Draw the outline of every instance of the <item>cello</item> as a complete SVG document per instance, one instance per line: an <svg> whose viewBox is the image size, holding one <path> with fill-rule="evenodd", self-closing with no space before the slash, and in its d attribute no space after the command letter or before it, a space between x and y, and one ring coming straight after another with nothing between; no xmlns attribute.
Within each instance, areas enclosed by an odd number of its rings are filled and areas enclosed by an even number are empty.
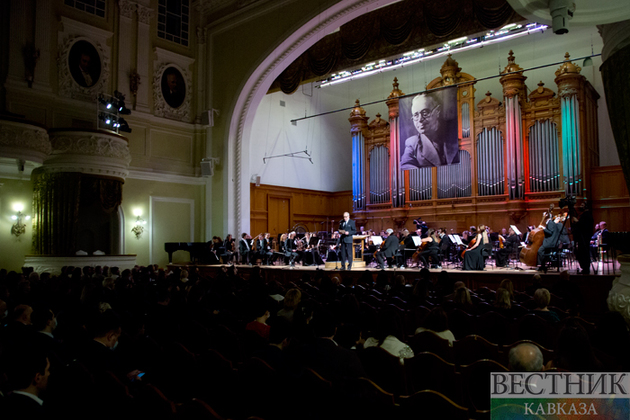
<svg viewBox="0 0 630 420"><path fill-rule="evenodd" d="M544 225L546 219L552 216L552 212L554 208L554 204L551 204L548 212L544 212L541 222L538 228L532 230L529 235L529 240L531 244L522 248L519 257L520 262L532 267L537 265L537 257L540 246L541 247L545 237L544 230L540 225Z"/></svg>

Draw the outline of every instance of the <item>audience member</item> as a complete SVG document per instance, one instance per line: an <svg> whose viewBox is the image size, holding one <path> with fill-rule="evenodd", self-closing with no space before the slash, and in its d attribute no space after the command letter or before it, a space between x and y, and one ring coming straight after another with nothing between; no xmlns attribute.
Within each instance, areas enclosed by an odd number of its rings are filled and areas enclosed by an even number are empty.
<svg viewBox="0 0 630 420"><path fill-rule="evenodd" d="M284 298L283 304L283 308L277 312L277 316L283 317L289 321L289 322L293 322L294 313L298 306L301 300L301 290L293 288L287 291Z"/></svg>
<svg viewBox="0 0 630 420"><path fill-rule="evenodd" d="M560 320L558 315L553 311L549 310L547 306L548 306L551 298L550 293L546 288L537 289L534 295L534 300L536 304L536 308L535 308L533 313L548 321L554 322L558 322Z"/></svg>
<svg viewBox="0 0 630 420"><path fill-rule="evenodd" d="M50 374L50 363L43 350L35 347L14 349L7 363L7 374L12 390L4 400L1 411L3 419L35 419L44 418L46 412L42 397L47 387Z"/></svg>
<svg viewBox="0 0 630 420"><path fill-rule="evenodd" d="M270 317L270 313L266 306L262 304L257 304L254 310L254 314L255 318L250 322L246 325L245 330L254 332L264 339L269 341L270 327L266 322Z"/></svg>
<svg viewBox="0 0 630 420"><path fill-rule="evenodd" d="M455 339L454 335L448 328L448 318L446 313L442 307L436 307L427 315L423 322L422 326L416 329L415 333L418 334L425 331L429 331L448 341L450 346L452 346Z"/></svg>
<svg viewBox="0 0 630 420"><path fill-rule="evenodd" d="M381 311L379 318L375 335L365 340L364 347L379 346L394 356L399 357L401 364L404 364L404 359L408 359L414 357L413 350L405 343L400 340L403 335L402 325L401 321L395 312L387 310L388 311Z"/></svg>
<svg viewBox="0 0 630 420"><path fill-rule="evenodd" d="M511 348L509 354L509 369L514 372L538 372L542 370L543 366L543 356L541 350L537 345L529 343L521 343Z"/></svg>

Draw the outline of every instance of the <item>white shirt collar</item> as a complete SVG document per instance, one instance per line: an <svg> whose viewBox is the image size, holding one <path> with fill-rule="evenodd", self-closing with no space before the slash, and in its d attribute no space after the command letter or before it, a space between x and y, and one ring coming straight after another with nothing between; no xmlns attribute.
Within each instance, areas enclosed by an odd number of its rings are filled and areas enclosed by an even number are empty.
<svg viewBox="0 0 630 420"><path fill-rule="evenodd" d="M13 393L23 395L31 398L39 404L40 406L43 405L43 400L41 399L37 396L33 394L27 392L15 390L14 389Z"/></svg>

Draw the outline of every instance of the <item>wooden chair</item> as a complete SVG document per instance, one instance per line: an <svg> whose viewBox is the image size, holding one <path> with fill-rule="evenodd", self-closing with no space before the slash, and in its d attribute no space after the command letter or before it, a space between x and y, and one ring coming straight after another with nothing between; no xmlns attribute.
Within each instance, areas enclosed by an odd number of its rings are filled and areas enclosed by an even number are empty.
<svg viewBox="0 0 630 420"><path fill-rule="evenodd" d="M309 368L306 368L295 385L299 390L297 394L297 404L302 412L310 413L312 417L317 419L330 417L331 413L339 411L339 407L343 404L343 399L337 390L333 388L333 384L325 379L314 370Z"/></svg>
<svg viewBox="0 0 630 420"><path fill-rule="evenodd" d="M456 370L455 364L449 363L433 353L427 352L423 352L414 355L414 358L406 360L405 364L410 392L416 392L429 389L443 394L456 403L462 404L461 375Z"/></svg>
<svg viewBox="0 0 630 420"><path fill-rule="evenodd" d="M442 338L430 331L423 331L409 338L408 343L414 352L414 354L425 352L430 352L437 355L446 361L452 363L454 359L451 346L449 344L448 340Z"/></svg>
<svg viewBox="0 0 630 420"><path fill-rule="evenodd" d="M347 384L347 388L352 392L345 404L353 414L351 418L362 419L366 419L370 418L377 419L383 419L394 418L397 413L397 407L394 395L384 390L368 378L358 378L357 380Z"/></svg>
<svg viewBox="0 0 630 420"><path fill-rule="evenodd" d="M474 316L469 314L462 310L457 308L452 310L447 314L448 318L448 323L449 329L454 335L456 339L460 339L472 334L473 334L474 330Z"/></svg>
<svg viewBox="0 0 630 420"><path fill-rule="evenodd" d="M138 390L135 397L137 405L138 405L139 413L143 418L160 419L166 420L169 419L176 419L178 413L177 412L176 404L171 400L165 396L163 392L158 388L151 384L146 384ZM119 412L121 415L123 412Z"/></svg>
<svg viewBox="0 0 630 420"><path fill-rule="evenodd" d="M224 418L220 415L207 403L200 399L193 398L180 406L177 410L178 418L182 420L196 420L200 419L211 420L224 420Z"/></svg>
<svg viewBox="0 0 630 420"><path fill-rule="evenodd" d="M493 311L487 313L476 317L475 328L475 334L480 335L490 342L500 344L504 344L508 342L509 338L508 334L510 326L510 321L502 315Z"/></svg>
<svg viewBox="0 0 630 420"><path fill-rule="evenodd" d="M464 399L469 407L473 407L476 410L490 410L491 372L505 372L509 371L506 367L493 360L483 359L468 365L461 366L461 371L463 378Z"/></svg>
<svg viewBox="0 0 630 420"><path fill-rule="evenodd" d="M213 349L209 349L198 356L200 370L198 371L198 375L211 380L205 380L199 393L203 401L208 403L220 413L228 413L238 400L238 394L236 390L237 373L233 367L232 362L227 359L220 353Z"/></svg>
<svg viewBox="0 0 630 420"><path fill-rule="evenodd" d="M478 335L469 335L459 340L457 340L453 343L453 347L455 358L455 364L458 366L467 365L471 364L477 360L486 359L494 360L498 362L502 361L501 352L501 347L498 345L490 342L483 337Z"/></svg>
<svg viewBox="0 0 630 420"><path fill-rule="evenodd" d="M554 348L555 339L557 335L557 328L551 323L532 313L521 316L515 323L513 330L517 335L513 338L517 340L529 340L534 341L546 348Z"/></svg>
<svg viewBox="0 0 630 420"><path fill-rule="evenodd" d="M390 353L380 347L368 347L359 352L359 356L363 366L370 380L379 385L382 389L395 395L402 395L408 393L406 374L405 367L401 365L399 357L391 355Z"/></svg>
<svg viewBox="0 0 630 420"><path fill-rule="evenodd" d="M285 392L285 383L275 370L263 360L255 357L245 361L238 371L238 377L237 384L240 395L238 408L241 415L246 417L250 416L257 415L263 418L278 418L279 407L287 406L284 401L286 397Z"/></svg>
<svg viewBox="0 0 630 420"><path fill-rule="evenodd" d="M401 418L421 418L434 419L465 420L469 420L469 410L466 408L454 402L446 396L439 392L432 390L421 390L409 396L401 396L400 399Z"/></svg>

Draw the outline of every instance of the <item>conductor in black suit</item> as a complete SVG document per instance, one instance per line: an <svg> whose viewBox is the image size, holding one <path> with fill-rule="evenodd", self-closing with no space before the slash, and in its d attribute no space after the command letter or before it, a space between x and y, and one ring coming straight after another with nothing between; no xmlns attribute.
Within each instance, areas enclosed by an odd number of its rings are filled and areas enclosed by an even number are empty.
<svg viewBox="0 0 630 420"><path fill-rule="evenodd" d="M341 270L346 270L346 260L348 263L347 269L350 270L352 266L352 255L353 237L357 232L355 222L351 220L348 212L345 212L339 226L340 240L340 252Z"/></svg>

